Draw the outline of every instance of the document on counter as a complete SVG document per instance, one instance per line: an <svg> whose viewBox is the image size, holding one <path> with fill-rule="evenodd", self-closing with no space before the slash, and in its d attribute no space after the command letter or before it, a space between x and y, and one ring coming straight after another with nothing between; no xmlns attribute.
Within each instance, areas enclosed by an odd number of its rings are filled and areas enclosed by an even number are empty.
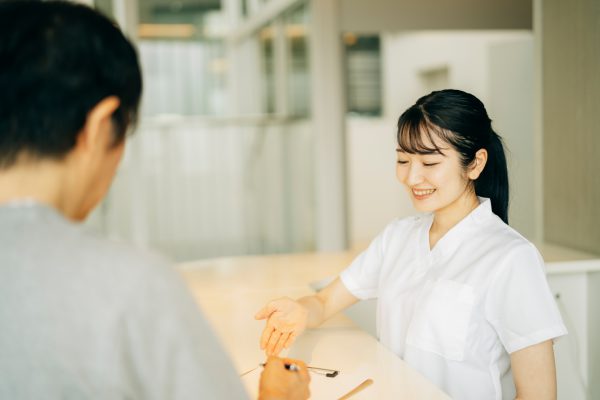
<svg viewBox="0 0 600 400"><path fill-rule="evenodd" d="M350 371L345 371L342 368L338 369L339 373L334 377L328 377L322 374L309 371L311 379L310 386L311 400L329 400L341 398L362 383L371 378L367 369L363 367ZM259 367L247 373L241 377L242 381L249 392L255 399L258 395L258 387L259 381L263 368ZM373 387L377 384L376 380L370 387L364 387L364 389L351 396L351 399L373 399ZM334 366L318 366L321 367L334 368Z"/></svg>

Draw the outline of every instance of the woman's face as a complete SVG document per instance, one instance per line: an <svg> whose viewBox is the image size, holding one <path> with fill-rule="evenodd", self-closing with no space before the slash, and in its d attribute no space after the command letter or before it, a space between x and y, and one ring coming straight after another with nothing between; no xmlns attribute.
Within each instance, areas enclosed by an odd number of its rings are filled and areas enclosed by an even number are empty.
<svg viewBox="0 0 600 400"><path fill-rule="evenodd" d="M438 212L452 206L459 200L474 195L465 169L461 166L460 154L449 144L436 137L433 143L440 149L442 154L435 152L424 154L410 154L397 148L397 178L406 188L415 208L421 212Z"/></svg>

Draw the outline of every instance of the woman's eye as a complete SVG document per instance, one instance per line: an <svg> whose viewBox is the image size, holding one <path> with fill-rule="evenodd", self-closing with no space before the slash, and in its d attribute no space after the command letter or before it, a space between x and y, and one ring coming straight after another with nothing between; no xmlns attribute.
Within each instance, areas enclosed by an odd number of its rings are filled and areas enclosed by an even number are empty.
<svg viewBox="0 0 600 400"><path fill-rule="evenodd" d="M408 161L401 160L397 160L397 161L398 164L402 164L403 165L408 163Z"/></svg>
<svg viewBox="0 0 600 400"><path fill-rule="evenodd" d="M423 163L424 166L429 167L434 166L439 164L439 162L435 162L437 163Z"/></svg>

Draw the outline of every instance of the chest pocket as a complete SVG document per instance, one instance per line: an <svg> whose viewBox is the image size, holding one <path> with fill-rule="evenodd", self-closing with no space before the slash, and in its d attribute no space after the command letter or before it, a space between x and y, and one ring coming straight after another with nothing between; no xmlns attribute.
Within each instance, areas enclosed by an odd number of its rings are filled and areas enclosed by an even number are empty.
<svg viewBox="0 0 600 400"><path fill-rule="evenodd" d="M446 281L428 282L420 302L416 307L408 329L406 343L414 347L440 355L448 359L458 361L463 360L469 323L473 309L475 296L474 289L470 286L453 281L447 280Z"/></svg>

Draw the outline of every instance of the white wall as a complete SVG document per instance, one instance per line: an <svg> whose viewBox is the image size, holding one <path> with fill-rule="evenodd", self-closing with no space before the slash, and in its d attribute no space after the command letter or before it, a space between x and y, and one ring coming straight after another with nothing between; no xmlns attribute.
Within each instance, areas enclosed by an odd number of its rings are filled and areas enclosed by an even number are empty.
<svg viewBox="0 0 600 400"><path fill-rule="evenodd" d="M507 150L507 160L509 168L509 178L511 187L509 223L527 238L541 240L541 231L536 231L536 188L535 165L537 153L534 148L534 106L533 65L534 61L533 38L531 33L520 34L503 41L490 44L487 50L489 70L489 100L486 105L493 121L494 128L504 139Z"/></svg>
<svg viewBox="0 0 600 400"><path fill-rule="evenodd" d="M461 32L431 32L387 34L382 37L384 105L383 118L369 119L348 118L347 129L348 178L350 242L353 246L362 246L375 236L392 218L414 214L410 201L395 177L395 128L398 116L421 96L435 89L450 87L471 92L484 102L498 132L504 137L510 150L509 165L512 183L511 221L525 235L534 239L533 184L534 157L532 153L533 139L533 89L530 82L533 74L533 36L531 32L518 31L510 32L483 31ZM436 71L447 71L447 74L435 74Z"/></svg>
<svg viewBox="0 0 600 400"><path fill-rule="evenodd" d="M351 246L356 247L362 247L369 243L380 230L396 216L407 216L414 212L410 200L401 184L396 179L395 173L396 161L396 146L394 122L380 119L349 118L346 125L347 165L348 185L349 235Z"/></svg>
<svg viewBox="0 0 600 400"><path fill-rule="evenodd" d="M383 37L384 65L384 86L385 90L384 105L386 116L395 120L401 112L414 103L430 87L420 79L420 73L443 67L448 67L448 84L454 88L458 88L472 93L481 99L485 104L488 99L487 80L488 73L486 49L492 39L501 37L502 33L476 32L421 32L419 33L406 33L390 34Z"/></svg>

